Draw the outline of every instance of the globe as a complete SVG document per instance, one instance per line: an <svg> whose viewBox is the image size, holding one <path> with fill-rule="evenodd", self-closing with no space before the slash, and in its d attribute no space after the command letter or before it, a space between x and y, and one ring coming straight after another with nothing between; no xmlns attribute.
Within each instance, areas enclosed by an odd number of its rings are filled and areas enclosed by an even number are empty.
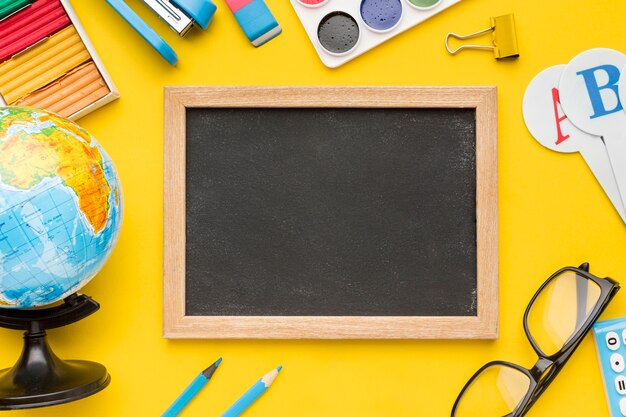
<svg viewBox="0 0 626 417"><path fill-rule="evenodd" d="M118 237L122 221L122 197L119 180L112 161L94 138L86 131L70 121L47 111L25 107L0 107L0 307L29 308L52 304L79 290L97 274L110 256Z"/></svg>

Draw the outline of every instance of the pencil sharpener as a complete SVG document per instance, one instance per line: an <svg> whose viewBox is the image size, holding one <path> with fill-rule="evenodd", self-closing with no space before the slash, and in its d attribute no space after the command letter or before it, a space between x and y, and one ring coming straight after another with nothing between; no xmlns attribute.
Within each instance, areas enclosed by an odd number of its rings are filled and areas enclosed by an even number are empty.
<svg viewBox="0 0 626 417"><path fill-rule="evenodd" d="M181 36L185 36L193 26L198 26L206 30L216 10L215 4L210 0L142 0L149 7L177 33Z"/></svg>

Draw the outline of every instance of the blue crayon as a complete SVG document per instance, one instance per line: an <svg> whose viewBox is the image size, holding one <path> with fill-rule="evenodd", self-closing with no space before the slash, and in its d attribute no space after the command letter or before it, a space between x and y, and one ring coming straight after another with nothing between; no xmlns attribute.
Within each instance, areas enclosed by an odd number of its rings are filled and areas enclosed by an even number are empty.
<svg viewBox="0 0 626 417"><path fill-rule="evenodd" d="M198 375L174 402L162 415L162 417L174 417L179 415L182 411L201 390L206 385L221 362L223 358L219 358L215 363Z"/></svg>
<svg viewBox="0 0 626 417"><path fill-rule="evenodd" d="M233 13L237 21L252 44L257 47L263 44L277 36L282 32L282 29L263 0L226 0L227 5Z"/></svg>
<svg viewBox="0 0 626 417"><path fill-rule="evenodd" d="M279 366L278 368L270 372L264 376L247 391L227 410L223 413L221 417L238 417L255 401L267 390L276 378L283 366Z"/></svg>

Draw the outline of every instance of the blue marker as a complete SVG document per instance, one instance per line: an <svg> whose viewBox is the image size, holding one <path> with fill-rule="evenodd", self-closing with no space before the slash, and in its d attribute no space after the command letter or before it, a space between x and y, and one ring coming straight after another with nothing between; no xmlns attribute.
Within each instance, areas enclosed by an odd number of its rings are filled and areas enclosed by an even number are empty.
<svg viewBox="0 0 626 417"><path fill-rule="evenodd" d="M198 375L174 402L162 415L162 417L174 417L179 415L182 411L191 401L208 382L215 371L223 359L219 358L215 363Z"/></svg>
<svg viewBox="0 0 626 417"><path fill-rule="evenodd" d="M256 400L267 390L276 378L283 366L279 366L278 368L270 372L264 376L246 392L227 410L223 413L221 417L238 417Z"/></svg>

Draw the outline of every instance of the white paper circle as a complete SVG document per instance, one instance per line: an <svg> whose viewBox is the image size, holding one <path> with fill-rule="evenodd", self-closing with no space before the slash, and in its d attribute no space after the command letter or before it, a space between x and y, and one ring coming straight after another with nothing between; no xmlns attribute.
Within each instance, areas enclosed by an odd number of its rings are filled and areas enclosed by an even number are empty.
<svg viewBox="0 0 626 417"><path fill-rule="evenodd" d="M621 104L617 87L622 69L626 64L626 55L618 51L606 48L598 48L585 51L573 58L566 67L562 75L559 87L562 107L572 123L585 132L599 136L614 136L626 126L626 112L620 110Z"/></svg>
<svg viewBox="0 0 626 417"><path fill-rule="evenodd" d="M581 131L569 121L559 103L559 82L566 65L556 65L548 68L537 74L529 84L524 95L522 106L523 116L527 127L532 136L542 145L554 151L568 153L580 151L580 140L597 140L599 139Z"/></svg>

